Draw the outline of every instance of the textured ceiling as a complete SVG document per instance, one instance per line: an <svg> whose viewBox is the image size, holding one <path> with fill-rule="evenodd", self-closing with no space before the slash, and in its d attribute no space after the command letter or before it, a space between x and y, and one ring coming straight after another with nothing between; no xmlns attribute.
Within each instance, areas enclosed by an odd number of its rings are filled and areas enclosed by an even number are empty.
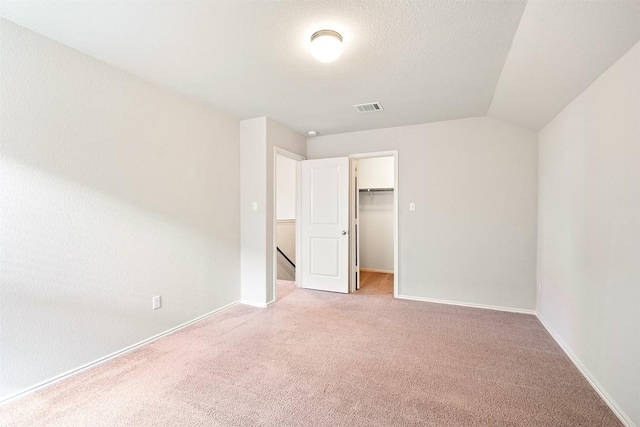
<svg viewBox="0 0 640 427"><path fill-rule="evenodd" d="M1 1L0 12L5 18L143 78L195 98L242 119L267 115L304 134L310 128L326 134L489 115L536 129L540 128L640 38L639 0L617 0L573 1L566 7L561 0L531 4L518 0L403 1L399 0L237 1ZM335 63L322 64L310 57L307 43L312 32L327 27L343 33L345 52ZM380 113L357 114L352 104L381 101L386 111Z"/></svg>

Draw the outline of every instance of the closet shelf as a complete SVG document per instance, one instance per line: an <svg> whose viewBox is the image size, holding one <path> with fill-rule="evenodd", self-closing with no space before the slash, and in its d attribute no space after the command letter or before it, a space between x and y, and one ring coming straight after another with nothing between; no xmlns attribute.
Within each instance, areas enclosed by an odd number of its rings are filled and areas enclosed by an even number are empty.
<svg viewBox="0 0 640 427"><path fill-rule="evenodd" d="M359 189L359 192L393 192L394 190L394 188L363 188Z"/></svg>

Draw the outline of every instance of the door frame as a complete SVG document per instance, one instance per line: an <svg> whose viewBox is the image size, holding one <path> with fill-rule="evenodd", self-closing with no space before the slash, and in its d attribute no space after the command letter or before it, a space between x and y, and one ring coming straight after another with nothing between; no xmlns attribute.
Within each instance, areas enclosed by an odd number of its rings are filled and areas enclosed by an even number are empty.
<svg viewBox="0 0 640 427"><path fill-rule="evenodd" d="M295 222L295 239L296 251L295 286L299 288L301 284L300 265L301 258L300 247L300 229L301 191L301 169L300 162L307 159L305 157L279 147L273 146L273 174L272 178L273 186L273 200L272 225L273 246L272 251L273 255L272 259L273 271L272 279L273 293L273 302L278 301L277 288L277 238L276 234L277 226L277 156L281 155L297 161L296 172L296 190L295 195L296 199L295 208L296 217Z"/></svg>
<svg viewBox="0 0 640 427"><path fill-rule="evenodd" d="M399 235L398 231L399 213L399 174L398 163L399 155L398 150L391 150L387 151L371 152L364 153L350 154L350 170L353 171L353 159L359 159L385 157L393 157L394 159L394 254L394 289L393 294L394 298L398 298L399 292L399 267L398 241ZM355 254L355 237L350 240L350 256L349 267L350 273L349 288L350 292L354 292L356 284L355 282L353 254ZM350 228L353 229L352 226L355 220L355 212L350 212ZM350 185L350 197L359 197L359 194L356 195L354 186ZM351 207L356 204L350 203Z"/></svg>

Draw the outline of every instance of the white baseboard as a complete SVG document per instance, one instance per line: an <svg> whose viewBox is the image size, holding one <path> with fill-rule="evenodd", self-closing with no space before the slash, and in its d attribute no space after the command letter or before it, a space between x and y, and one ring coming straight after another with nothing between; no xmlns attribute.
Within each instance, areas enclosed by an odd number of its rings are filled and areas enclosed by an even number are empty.
<svg viewBox="0 0 640 427"><path fill-rule="evenodd" d="M397 298L401 299L433 303L451 305L475 308L487 309L492 310L509 312L516 313L535 315L536 314L535 310L522 309L498 306L495 306L479 304L437 299L419 297L404 295L398 295Z"/></svg>
<svg viewBox="0 0 640 427"><path fill-rule="evenodd" d="M360 268L360 271L373 272L383 273L390 274L394 274L394 271L392 270L385 270L366 268Z"/></svg>
<svg viewBox="0 0 640 427"><path fill-rule="evenodd" d="M260 308L267 308L268 304L262 302L247 300L241 300L240 303L244 305L247 305Z"/></svg>
<svg viewBox="0 0 640 427"><path fill-rule="evenodd" d="M144 346L184 328L207 318L212 315L237 305L240 301L236 301L205 314L154 336L122 349L91 362L44 381L33 386L29 387L0 400L0 405L5 404L23 397L39 390L47 387L104 363L108 361Z"/></svg>
<svg viewBox="0 0 640 427"><path fill-rule="evenodd" d="M626 427L636 427L631 420L602 387L580 360L560 337L539 314L533 310L519 309L435 299L403 295L399 295L399 299L486 309L526 314L532 314L536 316L544 327L579 371L612 411ZM276 301L272 301L267 304L249 301L236 301L205 314L161 333L69 371L8 396L0 401L0 405L8 403L73 376L160 339L222 311L230 308L240 303L262 308L266 308Z"/></svg>
<svg viewBox="0 0 640 427"><path fill-rule="evenodd" d="M549 325L535 310L517 309L505 307L476 304L426 298L402 295L400 295L396 298L402 299L443 304L486 309L518 313L535 315L544 327L583 376L613 412L626 427L637 427L631 420L602 387L595 378L582 363L579 359L554 330Z"/></svg>
<svg viewBox="0 0 640 427"><path fill-rule="evenodd" d="M584 377L592 387L609 407L612 411L626 427L635 427L634 423L631 420L602 387L599 383L570 348L562 339L538 313L537 317L540 322Z"/></svg>
<svg viewBox="0 0 640 427"><path fill-rule="evenodd" d="M280 224L293 223L295 224L296 220L295 218L293 219L278 219L277 218L276 223Z"/></svg>

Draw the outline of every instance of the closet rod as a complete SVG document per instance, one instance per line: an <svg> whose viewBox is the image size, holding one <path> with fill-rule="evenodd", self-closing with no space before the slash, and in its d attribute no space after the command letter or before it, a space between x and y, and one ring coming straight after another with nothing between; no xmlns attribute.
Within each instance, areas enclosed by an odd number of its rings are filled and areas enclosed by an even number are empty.
<svg viewBox="0 0 640 427"><path fill-rule="evenodd" d="M394 191L394 188L362 188L364 189L359 189L359 192L377 192Z"/></svg>

